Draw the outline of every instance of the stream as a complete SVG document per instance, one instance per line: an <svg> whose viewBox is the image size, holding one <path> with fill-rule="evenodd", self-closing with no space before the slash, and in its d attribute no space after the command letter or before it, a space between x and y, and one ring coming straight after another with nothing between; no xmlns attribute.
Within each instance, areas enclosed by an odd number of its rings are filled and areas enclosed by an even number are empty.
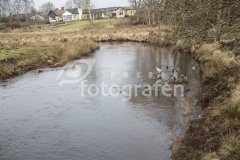
<svg viewBox="0 0 240 160"><path fill-rule="evenodd" d="M171 145L174 140L181 132L186 125L186 120L184 114L184 109L180 104L181 100L188 98L195 107L192 108L194 117L197 118L201 113L201 107L199 101L201 94L200 76L191 69L197 64L188 54L172 53L167 49L131 42L113 42L109 43L100 43L101 49L82 59L85 64L78 60L69 63L68 68L61 67L55 68L45 68L41 74L34 70L16 78L0 81L0 160L7 160L11 159L18 160L40 159L63 160L67 159L74 160L167 160L171 159ZM179 96L167 96L160 94L157 96L153 94L147 96L142 94L146 87L142 86L137 89L131 88L136 85L147 84L152 86L156 83L157 79L153 78L157 71L154 67L162 66L161 78L165 82L173 76L172 69L179 68L177 75L179 78L181 74L188 76L189 84L183 84L185 90L191 88L183 97ZM79 77L84 77L84 81L79 81ZM105 87L103 89L100 87L103 83Z"/></svg>

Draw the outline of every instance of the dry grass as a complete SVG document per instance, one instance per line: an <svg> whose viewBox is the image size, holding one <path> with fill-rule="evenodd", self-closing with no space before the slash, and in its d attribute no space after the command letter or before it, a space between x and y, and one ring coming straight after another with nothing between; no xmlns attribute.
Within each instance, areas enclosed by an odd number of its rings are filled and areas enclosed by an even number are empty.
<svg viewBox="0 0 240 160"><path fill-rule="evenodd" d="M217 43L211 44L206 44L202 46L191 46L189 41L179 41L176 48L180 48L194 52L192 55L199 63L203 80L207 87L205 91L210 96L212 104L205 111L205 119L199 121L191 126L188 131L183 144L176 154L173 155L173 159L202 159L206 160L211 159L230 159L239 158L239 138L240 122L238 118L238 111L236 107L240 100L239 65L240 65L235 56L231 51L221 51L221 45ZM0 73L4 73L4 75L15 75L17 71L16 68L31 66L26 71L37 67L33 64L40 64L45 65L48 60L54 61L53 66L62 65L71 60L85 55L98 48L95 42L108 41L129 41L146 42L158 45L165 45L171 43L171 39L167 34L172 30L162 24L161 29L160 35L157 27L135 26L123 26L127 24L122 23L120 26L110 24L105 26L83 29L73 29L70 31L57 31L51 30L39 32L25 33L18 33L0 34L0 48L16 48L37 47L41 48L37 54L31 58L18 61L16 66L9 57L10 62L3 66Z"/></svg>
<svg viewBox="0 0 240 160"><path fill-rule="evenodd" d="M20 75L32 69L35 69L39 67L55 67L61 65L63 65L69 61L79 58L86 55L99 48L99 47L96 43L92 41L88 41L68 42L63 40L63 41L56 42L40 41L41 42L30 41L22 43L13 41L12 43L8 43L7 49L1 49L0 56L0 64L1 62L0 71L0 79L4 79ZM5 46L2 43L1 46Z"/></svg>
<svg viewBox="0 0 240 160"><path fill-rule="evenodd" d="M54 30L52 29L48 30L44 30L37 32L21 32L17 31L12 33L0 33L0 59L7 61L7 59L13 58L18 60L19 64L21 62L26 64L29 68L20 70L15 68L16 67L4 66L0 67L1 73L1 79L10 77L22 74L22 70L27 71L40 65L47 62L48 60L52 60L55 66L63 64L72 59L82 57L79 55L84 55L99 47L92 41L98 42L107 41L125 41L148 42L154 44L158 44L159 40L157 35L158 31L158 27L138 26L130 26L126 23L119 25L115 23L105 25L101 26L82 29L76 28L72 28L68 30L60 31ZM162 35L168 30L167 27L162 26ZM11 54L7 54L6 48L10 49ZM21 68L24 66L23 64L19 67ZM160 38L164 40L164 36ZM36 62L36 66L32 65ZM21 55L23 52L25 56Z"/></svg>
<svg viewBox="0 0 240 160"><path fill-rule="evenodd" d="M130 41L145 42L154 43L153 39L158 37L157 35L158 31L158 27L138 26L130 26L120 27L116 25L109 24L104 26L91 28L79 29L74 29L66 31L59 31L49 30L40 32L20 33L16 33L0 34L0 46L5 46L10 44L25 45L25 44L30 45L37 42L44 43L60 42L67 38L68 41L83 40L92 40L97 42L104 41ZM163 25L163 29L162 33L164 36L164 32L167 30ZM151 38L149 33L153 33L155 34L151 34ZM164 37L161 38L164 39Z"/></svg>
<svg viewBox="0 0 240 160"><path fill-rule="evenodd" d="M240 73L239 69L240 65L235 54L231 51L222 50L221 45L217 43L205 44L200 47L197 46L191 47L193 52L192 56L198 61L203 81L205 85L204 94L208 95L211 100L209 106L204 111L204 119L202 120L192 122L192 126L187 131L188 135L183 138L184 143L173 156L173 159L201 159L205 160L220 159L231 159L236 160L240 159L240 142L239 138L240 134L240 84ZM184 43L178 41L178 47L183 47Z"/></svg>
<svg viewBox="0 0 240 160"><path fill-rule="evenodd" d="M159 40L157 35L158 33L158 27L138 26L130 26L126 23L122 21L121 25L114 23L101 26L82 29L76 28L72 28L68 30L60 31L54 30L52 29L48 30L44 30L37 32L26 32L0 33L0 59L6 62L12 58L18 61L11 66L9 62L5 64L0 67L1 73L1 79L19 75L31 69L35 69L37 66L46 65L47 61L53 61L53 64L47 66L54 66L61 65L73 59L78 58L98 48L98 46L93 42L112 41L125 41L148 42L154 44L158 44ZM166 26L162 26L162 35L169 30ZM6 48L10 49L11 54L6 54ZM18 69L13 65L15 65L23 69ZM160 39L164 39L163 35ZM28 66L27 68L24 66Z"/></svg>
<svg viewBox="0 0 240 160"><path fill-rule="evenodd" d="M219 84L218 89L222 90L229 86L232 89L230 85L236 83L238 79L239 78L237 73L238 73L239 64L234 55L232 51L221 51L220 46L221 48L221 45L217 43L213 43L215 44L206 44L199 48L194 55L194 56L199 63L201 67L202 74L203 80L204 82L208 82L210 80L214 80L219 82Z"/></svg>
<svg viewBox="0 0 240 160"><path fill-rule="evenodd" d="M221 159L226 160L239 160L240 158L240 135L238 134L239 135L232 133L230 133L230 134L224 137L224 140L221 145L220 151L219 151L221 155Z"/></svg>

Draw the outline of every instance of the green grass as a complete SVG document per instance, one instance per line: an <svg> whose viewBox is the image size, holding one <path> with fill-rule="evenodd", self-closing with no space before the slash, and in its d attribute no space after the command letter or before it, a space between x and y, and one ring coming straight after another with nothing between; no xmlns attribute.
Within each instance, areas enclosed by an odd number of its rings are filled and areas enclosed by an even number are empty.
<svg viewBox="0 0 240 160"><path fill-rule="evenodd" d="M39 24L41 25L37 25L33 26L36 28L34 29L39 29L48 28L49 26L49 24Z"/></svg>
<svg viewBox="0 0 240 160"><path fill-rule="evenodd" d="M37 53L38 51L44 49L41 47L28 47L12 48L8 47L6 48L0 48L0 61L7 61L7 60L12 58L17 59L26 59L31 57L34 56L35 52L37 55L36 51Z"/></svg>
<svg viewBox="0 0 240 160"><path fill-rule="evenodd" d="M73 23L69 25L63 26L56 28L58 30L67 30L74 29L79 28L77 29L92 27L89 21L76 21L78 22L73 22ZM112 23L114 23L122 21L124 19L103 19L99 20L93 20L93 27L105 25Z"/></svg>
<svg viewBox="0 0 240 160"><path fill-rule="evenodd" d="M227 109L227 113L228 113L230 118L235 119L239 119L240 121L240 103L238 104L229 106Z"/></svg>
<svg viewBox="0 0 240 160"><path fill-rule="evenodd" d="M0 23L0 29L5 29L6 28L6 24L4 23Z"/></svg>

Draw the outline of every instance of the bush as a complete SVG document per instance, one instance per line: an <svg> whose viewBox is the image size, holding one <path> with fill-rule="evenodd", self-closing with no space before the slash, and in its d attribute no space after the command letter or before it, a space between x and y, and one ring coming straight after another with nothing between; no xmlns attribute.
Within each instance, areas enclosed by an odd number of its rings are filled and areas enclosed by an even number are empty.
<svg viewBox="0 0 240 160"><path fill-rule="evenodd" d="M120 27L120 28L124 27L128 27L132 25L133 25L131 21L129 20L131 19L125 19L120 22L114 25L114 27Z"/></svg>
<svg viewBox="0 0 240 160"><path fill-rule="evenodd" d="M9 22L5 25L9 28L14 29L21 28L21 25L17 23L11 23Z"/></svg>
<svg viewBox="0 0 240 160"><path fill-rule="evenodd" d="M6 28L6 24L4 23L0 23L0 29L5 29Z"/></svg>

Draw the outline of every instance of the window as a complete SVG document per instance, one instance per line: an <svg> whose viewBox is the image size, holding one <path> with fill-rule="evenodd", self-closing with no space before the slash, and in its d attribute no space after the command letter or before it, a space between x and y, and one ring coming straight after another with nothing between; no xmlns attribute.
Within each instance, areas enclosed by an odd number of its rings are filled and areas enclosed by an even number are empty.
<svg viewBox="0 0 240 160"><path fill-rule="evenodd" d="M66 15L65 17L64 15L64 20L67 21L71 21L72 19L72 15Z"/></svg>
<svg viewBox="0 0 240 160"><path fill-rule="evenodd" d="M123 15L123 11L119 11L119 15Z"/></svg>
<svg viewBox="0 0 240 160"><path fill-rule="evenodd" d="M56 19L55 15L54 17L50 17L50 20L56 20Z"/></svg>

